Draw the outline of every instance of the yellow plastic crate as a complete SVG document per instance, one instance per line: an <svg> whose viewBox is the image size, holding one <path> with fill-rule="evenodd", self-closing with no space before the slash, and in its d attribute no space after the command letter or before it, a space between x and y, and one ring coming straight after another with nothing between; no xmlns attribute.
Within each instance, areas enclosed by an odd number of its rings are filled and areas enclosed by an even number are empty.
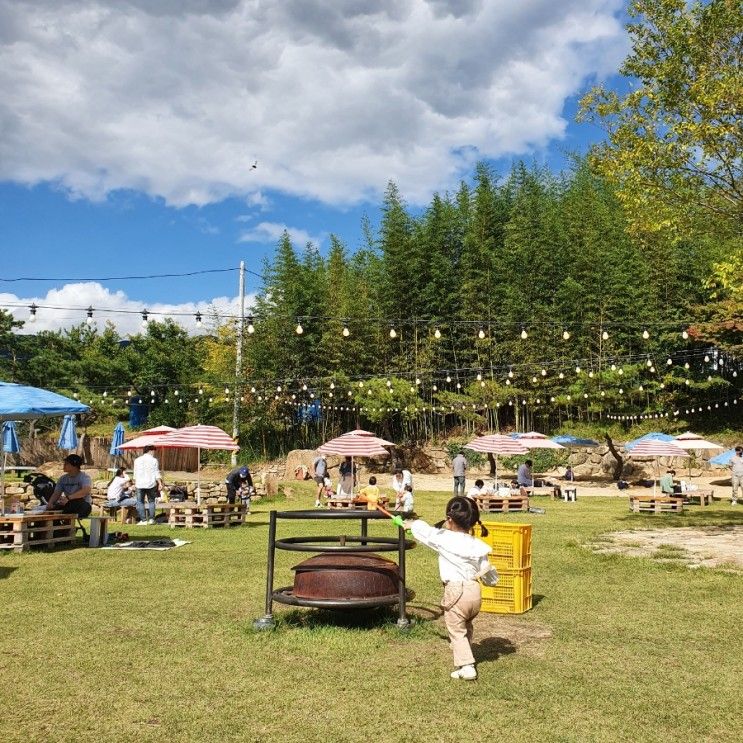
<svg viewBox="0 0 743 743"><path fill-rule="evenodd" d="M531 567L532 545L532 524L527 524L492 522L482 522L489 532L486 537L482 537L479 525L474 526L474 535L487 543L493 549L488 560L499 570L518 570Z"/></svg>
<svg viewBox="0 0 743 743"><path fill-rule="evenodd" d="M530 568L519 570L499 570L499 583L494 587L482 586L482 605L481 610L485 612L504 614L518 614L526 612L532 608L532 572Z"/></svg>

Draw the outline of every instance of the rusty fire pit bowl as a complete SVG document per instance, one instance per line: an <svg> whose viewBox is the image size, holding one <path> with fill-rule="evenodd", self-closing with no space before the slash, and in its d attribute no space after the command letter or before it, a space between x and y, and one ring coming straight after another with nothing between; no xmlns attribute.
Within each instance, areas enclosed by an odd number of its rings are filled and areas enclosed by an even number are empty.
<svg viewBox="0 0 743 743"><path fill-rule="evenodd" d="M366 553L348 553L344 554L324 553L308 559L293 567L295 573L293 595L299 599L348 601L386 597L397 594L399 589L399 569L396 563L374 554Z"/></svg>

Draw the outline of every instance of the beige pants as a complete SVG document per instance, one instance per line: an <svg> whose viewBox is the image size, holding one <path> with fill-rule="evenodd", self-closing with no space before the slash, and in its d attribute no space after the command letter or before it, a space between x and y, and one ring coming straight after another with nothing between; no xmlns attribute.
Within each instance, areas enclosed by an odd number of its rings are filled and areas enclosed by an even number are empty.
<svg viewBox="0 0 743 743"><path fill-rule="evenodd" d="M450 582L445 584L442 605L444 612L444 620L449 636L455 666L459 667L475 663L470 644L473 636L473 628L472 621L480 611L481 603L481 592L480 585L476 580L461 582Z"/></svg>

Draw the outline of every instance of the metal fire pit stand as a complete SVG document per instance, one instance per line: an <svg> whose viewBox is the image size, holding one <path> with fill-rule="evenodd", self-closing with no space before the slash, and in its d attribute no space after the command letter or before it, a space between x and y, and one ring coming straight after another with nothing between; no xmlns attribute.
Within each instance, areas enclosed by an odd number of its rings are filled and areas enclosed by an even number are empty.
<svg viewBox="0 0 743 743"><path fill-rule="evenodd" d="M356 609L398 604L400 613L396 625L401 629L405 629L410 625L406 615L406 602L408 595L405 585L405 554L407 549L412 549L416 544L413 540L405 538L405 530L399 526L397 537L368 537L368 520L388 520L387 516L375 510L349 510L325 511L310 510L270 512L268 544L265 615L254 621L253 626L257 629L270 629L274 627L273 601L298 606L328 609ZM293 596L290 587L274 589L275 549L303 552L330 552L345 553L397 551L399 576L397 595L360 599L339 600L325 599L304 599ZM360 520L361 536L292 537L276 540L277 519L320 520Z"/></svg>

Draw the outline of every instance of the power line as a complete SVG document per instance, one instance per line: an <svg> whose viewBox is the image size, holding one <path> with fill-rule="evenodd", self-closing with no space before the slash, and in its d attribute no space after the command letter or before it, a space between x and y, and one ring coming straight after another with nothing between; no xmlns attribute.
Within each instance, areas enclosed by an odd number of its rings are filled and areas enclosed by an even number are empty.
<svg viewBox="0 0 743 743"><path fill-rule="evenodd" d="M71 278L59 277L24 277L0 278L0 281L8 283L23 282L97 282L152 279L165 278L174 278L187 277L207 274L218 273L235 272L240 269L231 266L230 268L208 269L182 273L176 273L141 275L117 276L90 278L91 277L75 277ZM263 278L260 274L255 273L251 271L256 276Z"/></svg>

